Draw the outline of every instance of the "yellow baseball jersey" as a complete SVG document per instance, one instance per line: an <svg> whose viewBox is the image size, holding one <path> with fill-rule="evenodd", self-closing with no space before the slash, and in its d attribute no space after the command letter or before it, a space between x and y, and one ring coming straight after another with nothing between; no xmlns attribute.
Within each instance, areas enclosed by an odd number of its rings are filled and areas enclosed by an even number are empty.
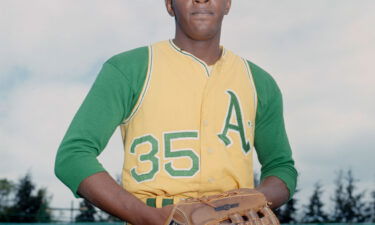
<svg viewBox="0 0 375 225"><path fill-rule="evenodd" d="M77 190L82 181L93 174L106 171L97 158L104 149L117 127L121 126L125 152L123 174L123 186L151 206L159 206L175 202L182 198L218 193L233 188L253 186L252 152L255 148L261 167L260 181L269 176L276 176L283 180L287 186L291 197L295 191L297 174L284 124L282 97L281 92L271 75L253 63L242 59L224 48L221 59L214 65L208 66L199 59L175 46L172 42L164 41L148 47L142 47L117 54L106 61L84 101L77 112L61 143L56 156L55 169L56 176L71 189L75 196L79 197Z"/></svg>
<svg viewBox="0 0 375 225"><path fill-rule="evenodd" d="M123 181L124 188L142 200L149 198L162 197L198 197L204 194L216 194L227 190L237 188L253 188L253 170L252 155L254 143L254 128L257 98L254 84L248 63L243 59L230 51L222 48L222 56L214 65L210 66L193 55L180 49L171 41L164 41L151 45L148 49L149 53L148 68L147 74L142 91L131 113L124 121L121 127L125 152L124 156Z"/></svg>

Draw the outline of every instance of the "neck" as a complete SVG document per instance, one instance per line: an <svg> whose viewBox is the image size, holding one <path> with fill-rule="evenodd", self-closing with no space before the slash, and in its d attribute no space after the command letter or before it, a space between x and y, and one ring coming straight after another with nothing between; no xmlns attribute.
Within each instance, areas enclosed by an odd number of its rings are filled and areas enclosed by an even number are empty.
<svg viewBox="0 0 375 225"><path fill-rule="evenodd" d="M203 61L208 65L213 65L220 58L222 53L222 49L220 47L220 36L218 35L211 39L205 40L194 40L184 35L179 35L179 33L176 33L175 39L173 40L174 44L175 44L181 49L192 54Z"/></svg>

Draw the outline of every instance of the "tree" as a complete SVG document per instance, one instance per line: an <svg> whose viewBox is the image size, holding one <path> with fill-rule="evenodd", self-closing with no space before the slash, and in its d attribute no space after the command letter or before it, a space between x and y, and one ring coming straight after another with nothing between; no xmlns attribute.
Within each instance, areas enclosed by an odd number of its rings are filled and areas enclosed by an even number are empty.
<svg viewBox="0 0 375 225"><path fill-rule="evenodd" d="M344 178L342 170L340 171L337 178L335 182L336 186L336 191L333 199L335 204L333 215L331 222L356 223L361 222L365 222L369 217L368 212L366 212L366 204L363 199L365 192L362 192L356 195L356 190L357 188L355 184L356 182L351 169L349 169ZM344 180L346 185L344 187Z"/></svg>
<svg viewBox="0 0 375 225"><path fill-rule="evenodd" d="M51 222L52 219L50 210L49 209L51 198L52 197L46 197L47 195L47 189L43 188L41 189L39 189L37 194L36 196L37 202L40 202L40 206L37 212L36 217L37 221L40 222Z"/></svg>
<svg viewBox="0 0 375 225"><path fill-rule="evenodd" d="M345 222L341 219L344 218L345 210L345 197L343 179L343 172L341 169L337 174L337 176L334 183L336 187L335 186L335 190L334 195L332 199L334 203L334 209L332 215L331 222Z"/></svg>
<svg viewBox="0 0 375 225"><path fill-rule="evenodd" d="M328 222L328 217L327 215L323 210L324 203L321 201L322 191L322 185L318 182L317 182L314 189L313 193L310 199L309 205L305 206L306 207L306 211L305 211L303 216L302 221L306 223L319 223Z"/></svg>
<svg viewBox="0 0 375 225"><path fill-rule="evenodd" d="M9 197L12 191L14 191L14 184L10 181L6 179L0 179L0 208L3 207L8 206L9 204Z"/></svg>
<svg viewBox="0 0 375 225"><path fill-rule="evenodd" d="M297 201L295 197L295 195L293 198L289 200L286 204L276 211L276 214L281 223L297 223L297 217L296 219L297 214L297 210L295 206ZM299 190L296 190L296 194L298 191Z"/></svg>
<svg viewBox="0 0 375 225"><path fill-rule="evenodd" d="M50 197L48 197L46 189L39 189L36 195L34 194L35 186L31 179L31 175L28 173L23 177L21 178L16 186L16 192L14 198L13 205L9 209L7 213L9 219L10 220L6 222L51 222L51 214L47 209L49 206Z"/></svg>
<svg viewBox="0 0 375 225"><path fill-rule="evenodd" d="M82 200L80 203L80 210L79 208L80 213L76 216L76 222L95 222L95 216L97 212L95 208L91 203L86 200Z"/></svg>
<svg viewBox="0 0 375 225"><path fill-rule="evenodd" d="M346 201L344 205L345 207L346 221L349 222L365 222L368 217L366 211L365 213L366 208L366 204L363 200L363 199L365 192L362 192L358 194L355 194L356 188L355 183L356 181L352 173L352 170L348 170L347 174L345 177L346 183L347 181L346 194Z"/></svg>
<svg viewBox="0 0 375 225"><path fill-rule="evenodd" d="M369 222L375 222L375 192L374 190L371 194L372 198L371 203L370 201L369 212Z"/></svg>
<svg viewBox="0 0 375 225"><path fill-rule="evenodd" d="M4 221L4 222L9 220L7 215L8 213L10 202L10 196L14 190L14 184L10 181L6 179L0 179L0 222Z"/></svg>

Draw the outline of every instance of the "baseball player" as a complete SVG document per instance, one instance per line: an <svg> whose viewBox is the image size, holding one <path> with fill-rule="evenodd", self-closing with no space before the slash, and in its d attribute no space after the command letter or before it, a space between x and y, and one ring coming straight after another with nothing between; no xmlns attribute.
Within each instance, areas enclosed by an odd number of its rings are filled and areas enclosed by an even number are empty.
<svg viewBox="0 0 375 225"><path fill-rule="evenodd" d="M261 184L255 189L264 194L273 208L278 207L291 198L295 190L297 174L284 126L281 93L272 77L258 66L238 56L220 45L221 26L223 18L229 11L232 0L165 0L168 13L175 18L176 30L174 39L160 42L121 53L110 58L103 66L94 84L74 118L59 148L56 158L55 173L72 191L76 197L84 197L98 207L134 225L164 224L171 211L173 205L184 199L218 194L232 189L245 188L255 188L253 182L253 151L256 150L261 166ZM124 147L124 164L122 174L123 187L119 186L108 174L96 158L102 151L118 125L121 129Z"/></svg>

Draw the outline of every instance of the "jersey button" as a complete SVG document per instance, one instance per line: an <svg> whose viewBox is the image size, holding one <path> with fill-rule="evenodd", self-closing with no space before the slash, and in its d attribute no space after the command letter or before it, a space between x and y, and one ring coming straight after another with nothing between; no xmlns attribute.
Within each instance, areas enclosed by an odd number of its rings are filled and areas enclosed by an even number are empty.
<svg viewBox="0 0 375 225"><path fill-rule="evenodd" d="M208 153L213 153L213 149L212 148L208 148L207 152L208 150Z"/></svg>
<svg viewBox="0 0 375 225"><path fill-rule="evenodd" d="M203 120L203 126L208 126L208 121L207 120Z"/></svg>

